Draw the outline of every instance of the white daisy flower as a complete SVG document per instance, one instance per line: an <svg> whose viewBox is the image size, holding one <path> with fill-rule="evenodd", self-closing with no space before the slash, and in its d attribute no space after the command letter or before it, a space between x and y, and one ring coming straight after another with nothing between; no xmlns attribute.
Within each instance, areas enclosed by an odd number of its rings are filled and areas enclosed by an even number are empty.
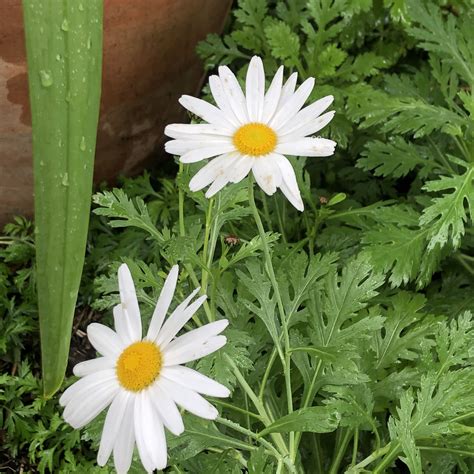
<svg viewBox="0 0 474 474"><path fill-rule="evenodd" d="M105 465L113 451L115 467L118 473L126 473L130 468L135 442L143 465L148 472L167 467L167 448L164 427L177 436L185 430L177 405L202 418L215 419L218 414L217 409L204 399L200 394L216 397L228 397L230 392L226 387L192 369L181 365L217 351L226 343L226 336L219 335L228 324L228 320L220 320L203 326L176 337L178 333L204 302L207 296L202 296L191 303L199 288L192 292L173 312L165 321L165 317L173 297L178 279L178 265L172 268L165 282L152 317L146 337L142 339L142 323L134 284L128 267L124 264L119 267L118 275L121 303L114 308L115 331L104 325L95 323L89 325L87 330L89 340L102 357L79 363L74 368L74 374L82 378L67 389L60 398L61 405L65 406L63 415L65 420L75 428L82 428L110 405L105 419L97 461L100 466Z"/></svg>
<svg viewBox="0 0 474 474"><path fill-rule="evenodd" d="M212 197L229 182L236 183L245 178L251 169L257 182L267 195L273 195L279 187L292 205L302 212L304 208L293 168L285 155L306 156L329 156L333 154L336 145L334 141L312 136L330 122L336 112L332 111L322 114L333 101L333 96L327 96L302 109L314 86L314 78L309 78L295 91L298 73L293 73L283 85L283 67L279 68L269 87L265 93L265 76L262 60L255 55L249 65L246 80L246 90L244 94L234 74L225 66L219 67L219 74L209 77L209 85L217 107L203 100L186 95L179 99L181 105L208 123L204 124L173 124L166 127L165 134L174 139L165 144L167 152L180 156L181 163L193 163L209 158L214 158L190 180L190 189L195 192L211 184L205 196Z"/></svg>

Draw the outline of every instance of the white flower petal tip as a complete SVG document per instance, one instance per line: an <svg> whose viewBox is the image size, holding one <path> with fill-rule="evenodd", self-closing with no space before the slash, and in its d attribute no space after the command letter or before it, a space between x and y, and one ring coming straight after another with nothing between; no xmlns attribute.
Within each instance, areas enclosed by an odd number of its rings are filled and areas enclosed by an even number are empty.
<svg viewBox="0 0 474 474"><path fill-rule="evenodd" d="M219 412L202 395L217 397L228 397L231 391L219 383L192 369L179 365L205 356L221 348L226 342L226 338L219 334L229 325L226 319L213 322L177 336L207 298L205 294L193 300L201 289L194 290L166 319L176 288L180 270L176 264L170 270L158 299L146 337L141 338L141 321L135 289L129 268L124 264L117 270L121 302L113 308L116 332L106 326L96 323L90 324L87 331L90 341L102 357L79 363L74 368L74 374L81 378L61 394L59 402L64 408L63 417L72 427L79 429L86 425L103 411L107 409L97 460L99 466L105 466L112 453L117 473L126 473L130 469L135 445L146 472L163 469L167 466L167 449L165 428L177 436L184 432L184 426L179 406L204 419L215 419ZM166 362L173 359L177 361L171 366Z"/></svg>
<svg viewBox="0 0 474 474"><path fill-rule="evenodd" d="M323 103L324 105L324 110L332 104L334 100L334 96L333 95L329 95L320 99L322 105Z"/></svg>
<svg viewBox="0 0 474 474"><path fill-rule="evenodd" d="M181 105L205 121L201 124L172 124L166 127L165 134L173 138L165 147L168 152L180 156L180 162L188 164L204 160L210 160L194 175L189 184L190 190L196 192L206 188L205 197L210 199L228 184L241 182L252 170L258 184L267 195L273 195L279 188L297 210L303 211L304 207L296 182L292 176L286 178L282 173L278 164L270 162L278 155L310 156L329 156L334 153L335 146L321 139L311 137L326 126L334 117L334 111L323 113L335 100L331 94L304 106L315 86L315 78L308 78L297 88L297 72L283 82L283 66L279 67L266 90L264 66L261 56L253 56L249 63L243 88L232 71L226 66L219 66L217 75L210 75L209 86L216 106L185 94L179 100Z"/></svg>

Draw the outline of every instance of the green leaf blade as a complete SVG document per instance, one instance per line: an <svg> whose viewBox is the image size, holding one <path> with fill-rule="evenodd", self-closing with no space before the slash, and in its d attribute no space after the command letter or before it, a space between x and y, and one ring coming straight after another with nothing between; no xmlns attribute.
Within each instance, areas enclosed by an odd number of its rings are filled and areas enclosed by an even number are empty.
<svg viewBox="0 0 474 474"><path fill-rule="evenodd" d="M51 0L32 2L23 0L33 131L38 288L44 392L49 397L60 387L67 364L73 315L83 266L89 218L94 156L100 97L103 1L97 0L83 3L81 8L75 3L60 5Z"/></svg>

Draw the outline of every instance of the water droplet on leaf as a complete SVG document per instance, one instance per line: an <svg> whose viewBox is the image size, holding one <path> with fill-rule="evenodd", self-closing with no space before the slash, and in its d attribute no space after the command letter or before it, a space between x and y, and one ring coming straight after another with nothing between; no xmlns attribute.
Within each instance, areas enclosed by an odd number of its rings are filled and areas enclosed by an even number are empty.
<svg viewBox="0 0 474 474"><path fill-rule="evenodd" d="M40 70L39 72L41 84L44 87L50 87L53 83L53 78L51 72L48 70Z"/></svg>

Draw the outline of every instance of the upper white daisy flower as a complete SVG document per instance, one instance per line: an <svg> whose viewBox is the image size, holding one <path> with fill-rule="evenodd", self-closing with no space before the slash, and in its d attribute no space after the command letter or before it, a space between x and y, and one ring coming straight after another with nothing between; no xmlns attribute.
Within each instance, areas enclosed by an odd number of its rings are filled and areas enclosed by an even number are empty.
<svg viewBox="0 0 474 474"><path fill-rule="evenodd" d="M77 429L87 424L109 405L103 429L98 456L98 465L105 465L113 450L115 467L118 473L126 473L130 467L135 443L143 465L148 472L167 467L167 450L164 426L175 435L181 434L185 428L177 405L202 418L215 419L219 412L199 394L217 397L229 397L229 389L194 370L180 365L205 356L221 348L226 342L225 336L219 335L228 324L228 320L219 320L174 338L204 302L207 296L202 296L191 303L199 288L182 302L165 321L165 317L173 297L178 277L178 267L174 266L167 277L152 317L146 337L142 339L142 323L134 285L129 269L124 263L118 271L121 304L114 308L115 331L103 325L95 323L89 325L87 330L89 340L102 357L79 363L74 368L74 374L82 378L67 389L60 398L60 403L65 407L63 415L66 421Z"/></svg>
<svg viewBox="0 0 474 474"><path fill-rule="evenodd" d="M217 107L203 100L186 95L182 96L179 101L187 109L204 120L208 124L173 124L166 127L165 134L175 139L166 143L165 148L169 153L181 156L180 161L184 163L192 163L216 156L190 180L190 189L195 192L211 184L205 197L211 197L230 182L235 183L241 181L252 170L258 184L268 195L272 195L278 187L300 212L304 207L292 165L284 155L307 156L329 156L333 154L336 144L333 140L308 136L317 132L330 122L334 115L334 110L321 115L333 101L333 96L327 96L302 109L314 86L314 78L309 78L295 91L297 74L293 73L283 86L283 67L279 68L269 87L265 93L265 76L262 60L255 55L249 64L246 80L246 90L244 94L235 76L227 66L219 66L219 75L210 76L209 85Z"/></svg>

